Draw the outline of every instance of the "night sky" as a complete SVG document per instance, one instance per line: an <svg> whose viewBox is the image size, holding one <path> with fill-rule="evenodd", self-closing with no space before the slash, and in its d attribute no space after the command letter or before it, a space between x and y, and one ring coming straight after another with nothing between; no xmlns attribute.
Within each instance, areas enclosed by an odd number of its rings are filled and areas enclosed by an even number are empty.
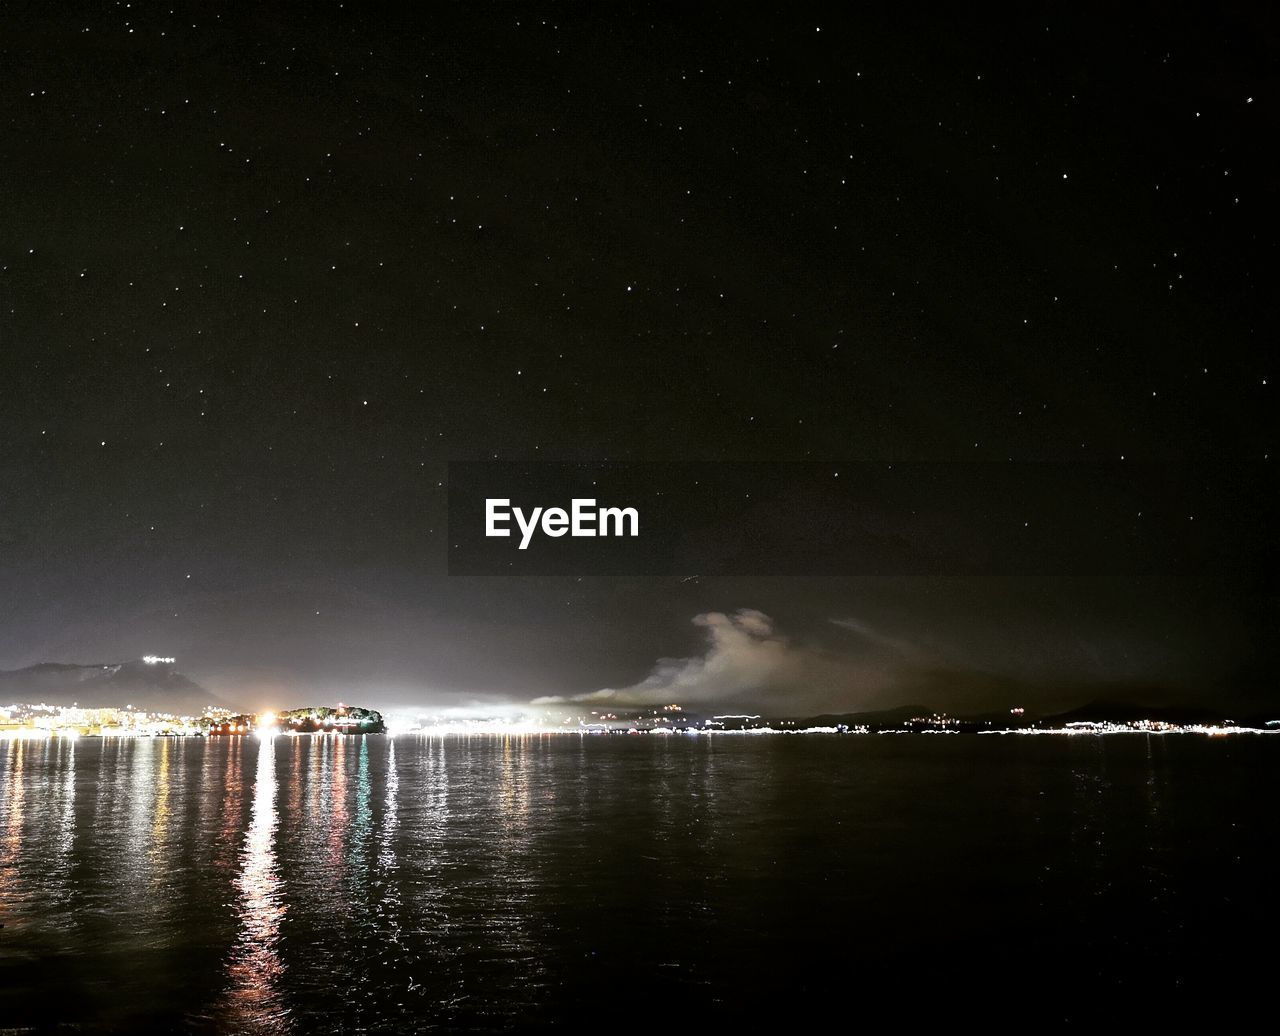
<svg viewBox="0 0 1280 1036"><path fill-rule="evenodd" d="M1274 701L1276 583L1264 550L1272 531L1219 516L1209 535L1260 546L1256 571L1137 576L790 578L459 578L445 574L446 463L451 460L1164 462L1212 471L1220 463L1269 482L1276 443L1274 320L1280 39L1270 16L1208 5L1193 17L1151 5L1091 14L1064 3L985 23L969 8L917 14L899 4L838 20L791 5L749 21L740 9L479 5L406 14L348 4L265 5L246 11L133 3L97 6L6 4L0 15L0 443L0 667L176 654L182 670L236 702L285 704L340 696L371 705L468 703L633 688L632 697L803 708L848 708L923 701L943 707L1068 706L1094 697ZM1188 490L1188 521L1213 485L1199 477Z"/></svg>

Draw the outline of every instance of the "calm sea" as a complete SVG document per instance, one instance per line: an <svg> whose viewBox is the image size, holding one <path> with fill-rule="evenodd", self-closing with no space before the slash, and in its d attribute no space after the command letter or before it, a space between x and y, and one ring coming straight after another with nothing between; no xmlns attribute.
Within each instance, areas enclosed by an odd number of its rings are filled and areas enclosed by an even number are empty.
<svg viewBox="0 0 1280 1036"><path fill-rule="evenodd" d="M1226 1017L1272 992L1279 841L1276 832L1280 739L1171 737L1048 738L955 736L566 737L308 737L0 742L0 1028L251 1033L690 1027L703 1021L761 1022L974 1016L1012 1026L1110 1017Z"/></svg>

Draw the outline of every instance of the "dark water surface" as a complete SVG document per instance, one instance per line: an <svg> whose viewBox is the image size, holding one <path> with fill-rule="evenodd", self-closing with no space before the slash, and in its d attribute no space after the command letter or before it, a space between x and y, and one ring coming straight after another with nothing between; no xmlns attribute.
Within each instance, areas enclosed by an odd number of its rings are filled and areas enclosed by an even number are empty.
<svg viewBox="0 0 1280 1036"><path fill-rule="evenodd" d="M1268 993L1273 978L1280 739L1245 737L561 737L308 737L0 742L0 1027L101 1031L298 1032L406 1032L455 1029L685 1027L707 1019L804 1022L847 1012L850 1018L980 1016L1016 1026L1108 1016L1223 1017Z"/></svg>

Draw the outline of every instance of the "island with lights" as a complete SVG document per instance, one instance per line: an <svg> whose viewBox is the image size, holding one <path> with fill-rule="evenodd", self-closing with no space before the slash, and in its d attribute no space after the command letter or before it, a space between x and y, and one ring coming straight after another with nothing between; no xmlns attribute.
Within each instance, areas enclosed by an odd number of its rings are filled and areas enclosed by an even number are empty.
<svg viewBox="0 0 1280 1036"><path fill-rule="evenodd" d="M309 734L380 734L386 732L382 714L375 710L340 704L335 707L313 706L278 712L221 716L208 730L209 736L235 736L256 733Z"/></svg>

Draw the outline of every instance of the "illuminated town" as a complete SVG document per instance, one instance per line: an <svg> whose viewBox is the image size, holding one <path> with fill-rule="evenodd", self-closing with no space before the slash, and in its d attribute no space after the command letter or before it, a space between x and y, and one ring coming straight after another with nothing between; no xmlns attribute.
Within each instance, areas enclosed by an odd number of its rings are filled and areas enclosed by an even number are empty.
<svg viewBox="0 0 1280 1036"><path fill-rule="evenodd" d="M36 703L17 703L0 707L0 738L159 737L295 734L381 734L385 729L381 714L373 710L340 705L335 708L319 707L255 714L236 713L225 707L208 707L198 716L150 712L127 705L119 707L87 708Z"/></svg>
<svg viewBox="0 0 1280 1036"><path fill-rule="evenodd" d="M144 711L128 705L116 707L96 707L62 706L43 703L15 703L0 707L0 737L16 738L33 737L63 737L72 738L86 736L121 737L193 736L203 734L218 717L214 714L225 710L211 710L209 715L198 717Z"/></svg>
<svg viewBox="0 0 1280 1036"><path fill-rule="evenodd" d="M578 711L556 708L492 710L456 709L437 714L393 713L386 716L375 710L343 704L251 713L208 705L197 716L151 711L129 705L98 707L19 702L0 706L0 738L297 736L322 734L463 735L575 734L684 736L833 734L838 735L951 735L968 734L1057 736L1164 735L1187 734L1209 736L1280 734L1280 720L1240 724L1227 719L1216 722L1171 722L1164 719L1039 721L1026 720L1023 708L1009 709L1009 721L961 718L935 712L901 715L889 713L813 719L766 717L759 714L729 713L703 716L676 704L638 710Z"/></svg>

